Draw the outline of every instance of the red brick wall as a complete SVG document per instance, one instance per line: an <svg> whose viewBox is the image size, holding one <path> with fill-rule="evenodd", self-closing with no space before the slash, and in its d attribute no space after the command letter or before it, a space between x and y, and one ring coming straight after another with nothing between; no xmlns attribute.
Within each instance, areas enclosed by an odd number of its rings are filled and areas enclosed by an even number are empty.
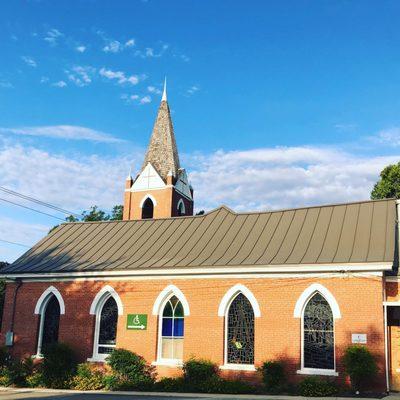
<svg viewBox="0 0 400 400"><path fill-rule="evenodd" d="M152 315L152 307L159 293L169 284L175 284L185 295L190 307L190 315L185 320L185 335L184 356L185 360L191 356L207 358L222 366L224 350L224 319L217 315L219 305L223 296L229 288L238 283L244 284L255 295L261 310L261 317L255 320L255 361L256 367L266 360L282 359L286 363L293 378L297 379L296 370L300 368L301 320L293 317L296 302L303 291L313 283L321 283L332 293L339 305L342 318L335 321L335 336L337 369L343 377L340 359L344 349L351 344L351 333L368 333L367 347L377 355L381 370L380 384L384 385L384 349L382 299L382 281L380 277L305 278L221 279L193 279L118 281L32 282L24 283L19 291L16 308L14 353L19 356L35 354L36 350L38 318L34 313L36 302L45 289L51 285L55 286L61 293L65 301L66 314L61 316L59 340L68 343L75 348L79 356L83 360L92 355L94 316L89 314L90 306L97 292L104 286L108 284L116 290L124 304L124 315L119 317L117 340L117 346L129 349L143 355L149 362L156 361L157 331L157 317ZM146 331L126 330L126 315L130 313L148 314L148 326ZM3 334L9 329L11 314L12 297L15 284L11 283L7 285L4 317L2 327ZM159 375L169 375L178 373L176 369L159 367Z"/></svg>

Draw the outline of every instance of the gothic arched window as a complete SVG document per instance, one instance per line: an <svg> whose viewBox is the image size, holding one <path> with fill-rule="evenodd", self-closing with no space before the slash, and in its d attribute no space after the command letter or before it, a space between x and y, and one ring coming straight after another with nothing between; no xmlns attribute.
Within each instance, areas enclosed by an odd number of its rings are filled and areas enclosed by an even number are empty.
<svg viewBox="0 0 400 400"><path fill-rule="evenodd" d="M174 294L165 304L162 314L160 338L160 358L166 360L182 361L183 357L184 325L184 310L181 302Z"/></svg>
<svg viewBox="0 0 400 400"><path fill-rule="evenodd" d="M254 364L254 312L251 303L243 293L239 293L233 300L230 305L227 316L226 327L226 362L229 364Z"/></svg>
<svg viewBox="0 0 400 400"><path fill-rule="evenodd" d="M147 198L143 204L142 209L142 219L149 219L153 218L154 210L154 205L153 201L149 198Z"/></svg>
<svg viewBox="0 0 400 400"><path fill-rule="evenodd" d="M101 309L100 313L97 318L98 328L98 333L97 354L110 354L116 345L116 339L118 316L118 307L116 301L111 295L104 303Z"/></svg>
<svg viewBox="0 0 400 400"><path fill-rule="evenodd" d="M185 215L185 207L184 203L182 199L180 199L177 206L178 216L182 216Z"/></svg>
<svg viewBox="0 0 400 400"><path fill-rule="evenodd" d="M60 305L56 296L52 294L43 308L40 318L40 324L38 345L37 354L41 354L43 348L48 345L58 342L59 325L60 315Z"/></svg>
<svg viewBox="0 0 400 400"><path fill-rule="evenodd" d="M310 299L304 309L303 322L303 368L325 369L334 370L334 324L332 310L326 299L319 293L315 293Z"/></svg>

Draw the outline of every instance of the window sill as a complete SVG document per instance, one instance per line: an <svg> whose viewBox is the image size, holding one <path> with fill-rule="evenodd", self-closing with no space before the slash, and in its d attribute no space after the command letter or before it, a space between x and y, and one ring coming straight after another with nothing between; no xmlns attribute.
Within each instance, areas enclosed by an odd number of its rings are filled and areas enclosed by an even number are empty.
<svg viewBox="0 0 400 400"><path fill-rule="evenodd" d="M304 368L300 370L297 370L297 374L306 375L314 375L333 376L338 376L338 373L334 370L315 369L311 368Z"/></svg>
<svg viewBox="0 0 400 400"><path fill-rule="evenodd" d="M34 354L36 355L32 355L31 358L34 359L40 359L38 360L43 359L43 355L41 354Z"/></svg>
<svg viewBox="0 0 400 400"><path fill-rule="evenodd" d="M182 367L183 363L183 361L181 360L158 360L160 361L156 361L152 362L152 365L155 366L160 366L177 367Z"/></svg>
<svg viewBox="0 0 400 400"><path fill-rule="evenodd" d="M254 365L240 364L225 364L219 367L222 370L229 370L248 371L256 371L256 369Z"/></svg>
<svg viewBox="0 0 400 400"><path fill-rule="evenodd" d="M108 355L98 355L91 357L87 359L87 362L106 362L106 357L107 359Z"/></svg>

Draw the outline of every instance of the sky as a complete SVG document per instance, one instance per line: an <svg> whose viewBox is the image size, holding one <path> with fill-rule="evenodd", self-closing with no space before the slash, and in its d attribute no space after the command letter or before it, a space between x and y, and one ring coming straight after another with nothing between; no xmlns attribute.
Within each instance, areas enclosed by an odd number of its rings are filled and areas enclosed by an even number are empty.
<svg viewBox="0 0 400 400"><path fill-rule="evenodd" d="M316 1L148 0L15 1L2 2L0 16L0 185L77 213L96 205L106 210L122 202L125 179L130 169L135 173L140 167L159 105L164 77L168 80L168 95L182 166L186 168L195 191L195 210L209 210L224 204L239 212L246 210L265 210L368 199L383 166L400 161L400 1ZM46 234L65 215L0 191L0 261L13 261ZM4 198L52 215L48 216L5 202Z"/></svg>

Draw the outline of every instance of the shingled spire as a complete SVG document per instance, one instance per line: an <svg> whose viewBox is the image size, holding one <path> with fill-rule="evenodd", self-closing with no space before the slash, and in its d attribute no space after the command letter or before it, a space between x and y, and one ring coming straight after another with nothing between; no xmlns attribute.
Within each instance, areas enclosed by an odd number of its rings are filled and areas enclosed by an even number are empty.
<svg viewBox="0 0 400 400"><path fill-rule="evenodd" d="M156 170L163 180L166 182L169 171L172 172L173 178L177 177L180 166L179 158L170 111L167 100L166 82L165 80L162 99L152 133L150 141L142 167L143 171L149 162Z"/></svg>
<svg viewBox="0 0 400 400"><path fill-rule="evenodd" d="M123 220L137 219L158 218L193 215L193 189L188 180L187 172L180 165L172 121L167 99L166 80L161 101L149 144L141 170L133 180L130 174L125 183L124 205Z"/></svg>

